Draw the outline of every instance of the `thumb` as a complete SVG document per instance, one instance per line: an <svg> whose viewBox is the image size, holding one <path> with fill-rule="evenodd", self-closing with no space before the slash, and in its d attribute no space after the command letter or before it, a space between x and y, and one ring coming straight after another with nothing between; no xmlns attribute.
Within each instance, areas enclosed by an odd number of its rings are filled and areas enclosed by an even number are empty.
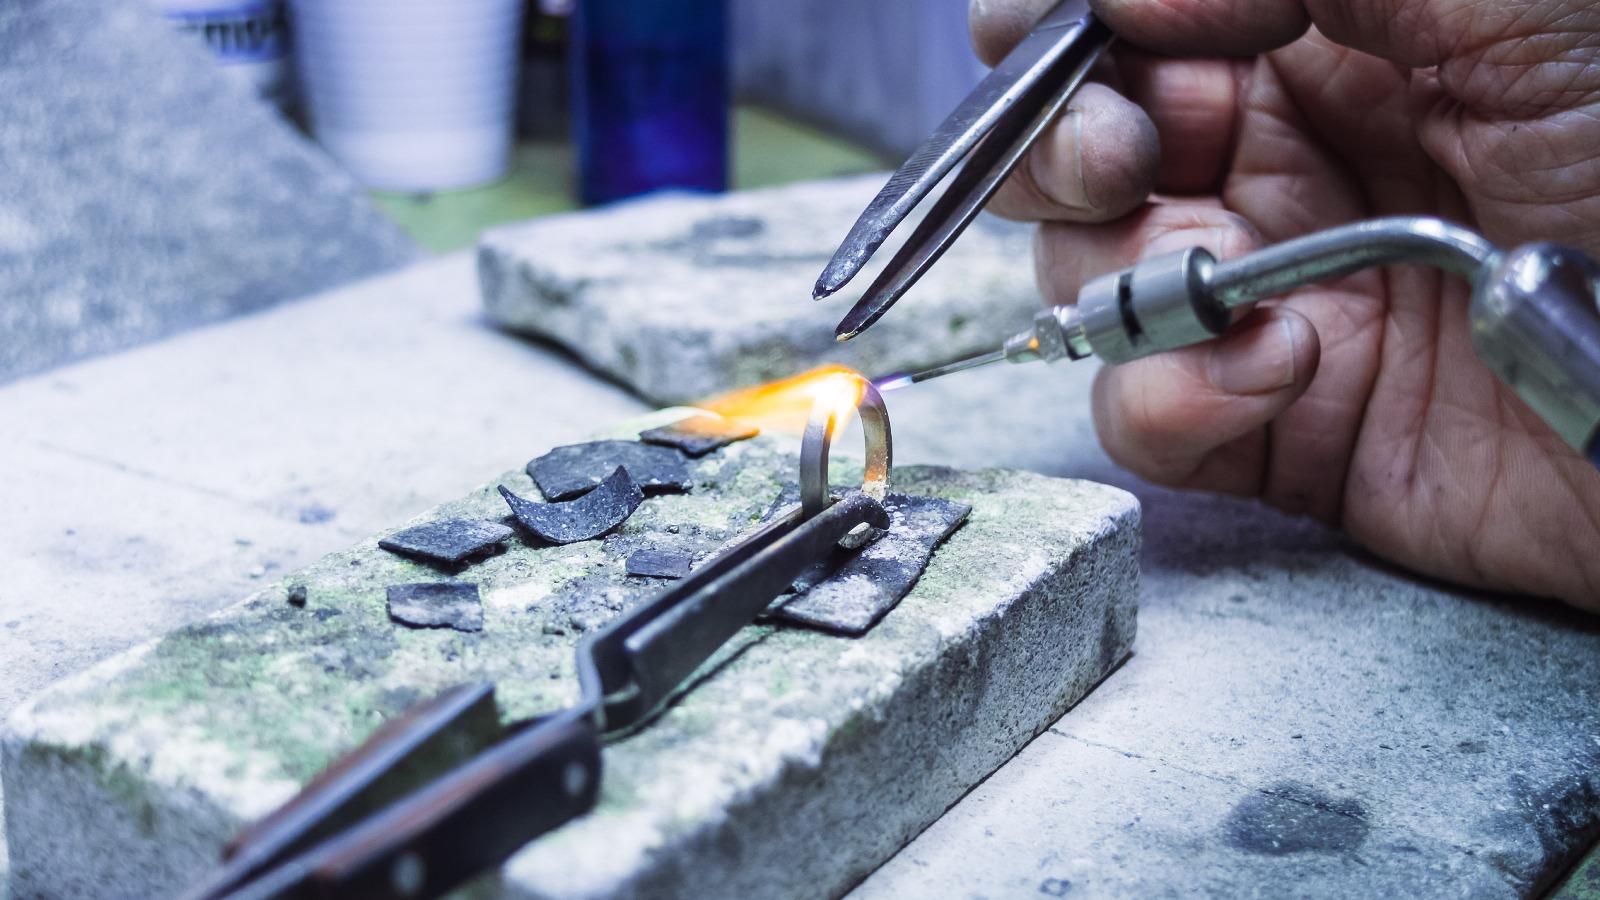
<svg viewBox="0 0 1600 900"><path fill-rule="evenodd" d="M1096 380L1093 397L1094 419L1102 444L1114 460L1148 480L1162 484L1252 495L1260 493L1267 461L1266 425L1302 395L1314 376L1320 357L1320 341L1309 319L1282 306L1259 307L1217 340L1102 369Z"/></svg>

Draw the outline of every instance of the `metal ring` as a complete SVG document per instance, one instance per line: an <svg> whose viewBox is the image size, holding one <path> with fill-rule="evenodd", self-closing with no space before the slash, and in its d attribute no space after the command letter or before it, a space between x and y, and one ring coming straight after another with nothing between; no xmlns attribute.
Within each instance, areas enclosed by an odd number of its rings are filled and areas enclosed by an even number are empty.
<svg viewBox="0 0 1600 900"><path fill-rule="evenodd" d="M862 493L881 503L887 498L892 460L892 440L887 410L881 394L871 382L859 375L842 373L832 377L837 380L818 391L802 441L800 475L802 517L808 519L826 509L832 502L829 477L829 449L836 430L846 422L852 410L859 414L862 423L866 449Z"/></svg>

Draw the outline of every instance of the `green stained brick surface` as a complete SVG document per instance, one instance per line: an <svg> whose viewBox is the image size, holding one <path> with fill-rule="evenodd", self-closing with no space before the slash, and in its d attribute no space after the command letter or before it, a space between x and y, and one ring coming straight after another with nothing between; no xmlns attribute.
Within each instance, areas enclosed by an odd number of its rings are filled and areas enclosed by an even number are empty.
<svg viewBox="0 0 1600 900"><path fill-rule="evenodd" d="M844 887L889 855L1102 678L1129 650L1136 586L1137 506L1117 489L1014 472L903 469L896 488L972 503L971 520L941 548L911 595L870 634L856 641L790 627L753 625L741 631L655 724L605 750L602 797L596 812L537 842L511 862L494 890L511 895L692 895L712 885L741 883L747 893L794 897ZM622 578L625 555L643 545L663 545L707 552L753 525L796 469L791 447L762 437L694 462L694 492L650 498L616 534L602 541L536 549L519 542L458 576L479 584L486 618L482 633L403 628L386 617L386 585L440 579L436 572L363 543L284 579L308 589L304 608L289 605L282 585L59 685L13 717L4 747L15 882L21 894L89 895L132 879L141 894L170 892L200 872L234 828L286 799L305 780L409 704L466 680L493 680L505 719L519 719L571 704L577 693L572 649L581 636L660 587ZM504 516L495 485L539 496L520 468L419 518Z"/></svg>
<svg viewBox="0 0 1600 900"><path fill-rule="evenodd" d="M1552 900L1600 900L1600 844L1596 844L1570 874L1551 894Z"/></svg>

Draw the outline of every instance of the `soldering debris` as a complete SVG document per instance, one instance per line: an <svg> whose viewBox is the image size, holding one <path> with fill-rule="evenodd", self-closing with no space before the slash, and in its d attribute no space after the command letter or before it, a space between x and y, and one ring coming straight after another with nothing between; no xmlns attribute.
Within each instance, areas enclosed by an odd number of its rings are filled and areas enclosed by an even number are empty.
<svg viewBox="0 0 1600 900"><path fill-rule="evenodd" d="M836 549L831 559L814 566L795 580L792 594L780 599L766 614L770 617L850 636L862 636L900 602L917 582L937 547L966 521L971 506L942 498L891 493L883 504L890 517L890 528L862 550ZM774 505L775 512L798 503L798 490L789 486Z"/></svg>
<svg viewBox="0 0 1600 900"><path fill-rule="evenodd" d="M667 551L645 549L637 551L626 559L626 575L668 579L680 579L688 575L693 561L689 555Z"/></svg>
<svg viewBox="0 0 1600 900"><path fill-rule="evenodd" d="M614 529L628 518L643 500L644 494L626 467L617 466L611 474L591 490L574 500L556 503L536 503L519 496L502 485L498 487L519 524L540 539L549 543L564 544L596 538Z"/></svg>
<svg viewBox="0 0 1600 900"><path fill-rule="evenodd" d="M645 443L675 447L690 457L697 458L735 442L753 438L759 434L759 429L729 418L713 414L698 414L671 424L643 431L638 436Z"/></svg>
<svg viewBox="0 0 1600 900"><path fill-rule="evenodd" d="M450 628L464 632L482 632L484 621L478 585L466 582L439 582L390 585L387 590L387 609L392 621L414 628Z"/></svg>
<svg viewBox="0 0 1600 900"><path fill-rule="evenodd" d="M512 529L498 522L460 518L450 518L418 525L398 532L378 541L379 547L390 552L447 568L455 568L503 549L504 542L513 534Z"/></svg>
<svg viewBox="0 0 1600 900"><path fill-rule="evenodd" d="M693 484L684 455L675 448L632 441L606 440L558 447L530 462L525 469L546 499L552 501L570 500L591 490L619 467L624 467L633 481L648 495L688 492Z"/></svg>

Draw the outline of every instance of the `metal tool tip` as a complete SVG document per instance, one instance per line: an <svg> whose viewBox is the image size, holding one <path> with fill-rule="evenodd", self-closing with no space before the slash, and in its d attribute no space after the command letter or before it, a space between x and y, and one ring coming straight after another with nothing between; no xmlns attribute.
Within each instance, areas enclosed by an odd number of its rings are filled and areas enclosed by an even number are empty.
<svg viewBox="0 0 1600 900"><path fill-rule="evenodd" d="M966 357L904 376L909 383L919 383L941 376L992 364L1006 359L1004 351L999 350Z"/></svg>
<svg viewBox="0 0 1600 900"><path fill-rule="evenodd" d="M900 375L889 376L878 380L873 384L882 392L897 390L916 383L915 377L909 374L898 374Z"/></svg>
<svg viewBox="0 0 1600 900"><path fill-rule="evenodd" d="M850 281L854 274L854 269L848 267L847 261L842 260L837 256L828 263L813 286L813 298L817 300L823 299L834 294Z"/></svg>
<svg viewBox="0 0 1600 900"><path fill-rule="evenodd" d="M871 240L860 238L854 230L837 249L824 267L816 282L813 292L814 298L819 299L836 293L853 280L882 241L881 237ZM859 221L856 228L862 227Z"/></svg>
<svg viewBox="0 0 1600 900"><path fill-rule="evenodd" d="M836 339L842 343L862 333L880 318L889 307L876 297L863 297L840 321L835 330Z"/></svg>

